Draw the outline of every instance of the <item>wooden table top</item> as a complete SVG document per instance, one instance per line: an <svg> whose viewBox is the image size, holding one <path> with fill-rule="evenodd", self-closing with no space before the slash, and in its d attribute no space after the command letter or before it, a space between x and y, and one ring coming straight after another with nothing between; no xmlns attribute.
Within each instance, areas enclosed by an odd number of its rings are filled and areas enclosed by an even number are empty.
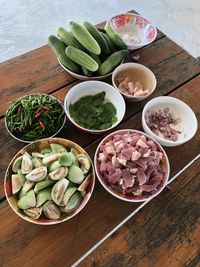
<svg viewBox="0 0 200 267"><path fill-rule="evenodd" d="M79 82L68 74L61 68L49 47L47 45L0 64L0 82L1 94L0 117L1 176L0 183L0 266L34 266L87 266L154 266L200 266L200 158L200 127L192 140L185 144L178 147L165 149L171 163L170 184L171 190L166 189L158 196L149 202L140 204L124 202L115 198L103 189L96 178L95 190L89 202L81 212L72 219L62 224L50 226L40 226L31 224L18 217L11 209L6 200L3 188L4 174L9 163L15 153L25 145L13 139L6 131L4 124L4 114L10 102L19 97L28 93L39 92L52 94L63 101L66 94L70 88ZM158 81L157 87L151 98L161 95L169 95L179 98L189 105L195 112L199 123L200 119L200 88L200 66L199 62L161 32L159 31L155 41L149 45L131 53L127 61L131 62L136 54L140 56L138 62L150 68L155 74ZM96 147L103 136L97 136L81 133L68 122L58 137L70 139L85 148L89 154L93 158ZM148 100L136 103L127 103L127 109L125 117L117 129L130 128L142 130L141 121L141 111ZM111 84L111 78L106 80Z"/></svg>

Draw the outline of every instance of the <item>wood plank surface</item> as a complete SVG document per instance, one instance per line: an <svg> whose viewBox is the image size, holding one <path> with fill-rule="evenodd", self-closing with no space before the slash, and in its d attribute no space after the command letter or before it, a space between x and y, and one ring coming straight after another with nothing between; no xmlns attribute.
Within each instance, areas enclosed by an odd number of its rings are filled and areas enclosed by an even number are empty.
<svg viewBox="0 0 200 267"><path fill-rule="evenodd" d="M96 266L101 267L108 266L145 267L158 267L162 266L179 267L195 267L200 266L200 211L199 207L200 199L200 158L171 184L172 190L169 192L165 191L152 201L135 216L116 232L108 239L78 266L83 267Z"/></svg>
<svg viewBox="0 0 200 267"><path fill-rule="evenodd" d="M42 227L33 225L26 222L17 217L8 206L6 200L0 205L0 218L9 218L9 226L6 220L0 220L0 228L5 230L1 233L0 250L0 259L2 262L2 266L34 266L39 262L41 266L64 266L69 266L96 243L103 236L119 223L134 210L139 205L132 203L126 203L114 198L102 188L102 187L97 181L92 198L82 212L71 220L65 223L55 226ZM170 159L171 167L171 176L175 174L180 170L200 152L200 129L193 140L179 147L170 149L167 152ZM187 102L196 113L198 117L198 121L200 121L200 107L197 102L200 96L199 86L200 76L198 76L171 94ZM130 128L141 129L140 115L138 115L120 125L120 128ZM88 147L87 151L93 156L97 143ZM194 178L190 175L187 180L181 181L180 186L183 187L185 183ZM181 155L181 151L185 151L184 157L176 155ZM167 195L172 193L165 190ZM44 249L45 253L49 257L44 257ZM154 201L158 204L157 197Z"/></svg>

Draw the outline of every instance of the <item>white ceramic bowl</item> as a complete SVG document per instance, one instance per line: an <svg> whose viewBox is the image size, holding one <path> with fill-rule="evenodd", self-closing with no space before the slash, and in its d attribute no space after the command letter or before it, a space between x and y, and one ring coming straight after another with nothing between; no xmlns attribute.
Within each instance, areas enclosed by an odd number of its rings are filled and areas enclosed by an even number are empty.
<svg viewBox="0 0 200 267"><path fill-rule="evenodd" d="M70 121L78 128L86 132L94 134L101 134L110 130L117 126L122 120L124 116L125 112L125 102L123 98L119 92L112 86L104 82L98 81L86 81L81 83L80 83L72 87L65 97L64 104L64 109L67 116ZM71 103L73 104L82 97L89 95L94 95L103 91L107 92L106 93L106 97L110 103L111 102L114 105L117 111L117 122L110 127L110 128L103 130L92 130L84 128L79 125L74 121L70 115L69 110L69 106Z"/></svg>
<svg viewBox="0 0 200 267"><path fill-rule="evenodd" d="M126 33L128 28L128 33L130 30L132 40L128 42L128 41L124 39L124 41L126 44L129 50L133 50L138 49L148 44L152 43L155 39L157 35L157 30L155 26L149 21L141 16L137 14L129 13L125 13L113 17L108 20L106 24L106 25L110 25L111 27L115 29L122 38L123 40L123 37L121 33L122 31Z"/></svg>
<svg viewBox="0 0 200 267"><path fill-rule="evenodd" d="M148 102L145 106L142 113L142 124L144 131L163 146L172 147L180 145L190 140L195 134L197 130L198 124L197 119L194 113L190 107L182 101L176 98L168 96L161 96L153 99ZM177 141L173 141L162 138L153 133L149 127L148 126L146 122L145 116L147 115L147 111L155 110L166 108L164 107L169 107L171 112L178 115L179 118L180 116L182 127L182 131Z"/></svg>
<svg viewBox="0 0 200 267"><path fill-rule="evenodd" d="M117 198L128 202L142 202L153 198L159 194L165 187L169 178L170 170L169 160L166 153L159 143L158 143L154 140L153 140L157 145L160 151L164 154L166 167L164 180L162 186L154 193L150 196L132 196L132 198L128 198L125 196L121 194L115 192L111 187L112 186L108 186L104 180L102 175L99 170L99 166L97 158L98 156L99 150L102 144L103 144L107 141L113 136L119 134L126 133L128 132L135 133L146 136L149 140L153 139L148 135L143 132L137 130L129 129L121 129L123 130L118 130L108 135L101 141L96 150L94 158L94 164L97 177L102 186L111 194Z"/></svg>
<svg viewBox="0 0 200 267"><path fill-rule="evenodd" d="M77 79L84 81L95 80L103 80L108 77L112 75L113 72L110 73L106 75L100 76L92 76L90 77L82 75L75 73L68 69L61 63L59 59L57 59L62 68L68 72L69 74Z"/></svg>
<svg viewBox="0 0 200 267"><path fill-rule="evenodd" d="M113 85L124 97L126 99L129 101L136 102L141 101L147 98L153 93L156 88L157 82L156 78L153 72L148 68L141 64L135 63L124 63L116 68L113 73L112 76L112 83ZM138 96L138 97L123 93L122 91L118 89L118 84L117 80L120 76L125 77L129 76L131 77L133 82L139 81L143 86L144 88L149 90L149 94L148 94L144 96Z"/></svg>

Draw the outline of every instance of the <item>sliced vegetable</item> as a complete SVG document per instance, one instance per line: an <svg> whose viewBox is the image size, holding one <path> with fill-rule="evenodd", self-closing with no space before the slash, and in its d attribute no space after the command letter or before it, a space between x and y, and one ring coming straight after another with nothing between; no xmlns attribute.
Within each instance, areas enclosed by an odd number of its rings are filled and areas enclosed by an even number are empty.
<svg viewBox="0 0 200 267"><path fill-rule="evenodd" d="M67 176L68 172L68 168L66 167L60 166L62 167L60 167L52 172L50 174L49 172L49 177L53 180L59 180Z"/></svg>
<svg viewBox="0 0 200 267"><path fill-rule="evenodd" d="M53 153L62 153L67 151L65 147L64 146L60 144L53 143L51 144L50 145L51 149Z"/></svg>
<svg viewBox="0 0 200 267"><path fill-rule="evenodd" d="M26 180L24 173L23 175L21 170L20 168L17 172L18 175L22 186L23 186Z"/></svg>
<svg viewBox="0 0 200 267"><path fill-rule="evenodd" d="M67 179L63 178L60 180L55 184L54 185L52 189L51 195L54 202L58 205L61 203L63 197L66 190L68 186L69 182Z"/></svg>
<svg viewBox="0 0 200 267"><path fill-rule="evenodd" d="M33 164L35 168L38 168L43 166L43 163L41 158L33 158Z"/></svg>
<svg viewBox="0 0 200 267"><path fill-rule="evenodd" d="M36 206L36 200L35 195L33 190L30 190L26 195L19 199L18 204L19 209L28 209Z"/></svg>
<svg viewBox="0 0 200 267"><path fill-rule="evenodd" d="M81 192L87 191L86 190L90 183L91 179L91 174L89 174L80 185L77 190Z"/></svg>
<svg viewBox="0 0 200 267"><path fill-rule="evenodd" d="M81 184L84 179L84 175L82 171L78 166L73 165L69 167L68 175L67 178L72 182L77 184Z"/></svg>
<svg viewBox="0 0 200 267"><path fill-rule="evenodd" d="M35 184L34 191L36 193L37 193L41 190L49 186L54 184L55 182L55 181L48 179L46 179L42 181Z"/></svg>
<svg viewBox="0 0 200 267"><path fill-rule="evenodd" d="M57 161L61 155L60 153L55 153L53 154L49 154L48 156L48 154L44 157L42 161L44 165L48 166L49 165L55 161Z"/></svg>
<svg viewBox="0 0 200 267"><path fill-rule="evenodd" d="M30 181L35 182L42 181L47 175L47 167L43 166L38 168L33 169L30 173L26 175L26 179Z"/></svg>
<svg viewBox="0 0 200 267"><path fill-rule="evenodd" d="M30 217L34 219L39 219L40 215L41 217L42 211L42 207L33 207L35 208L31 208L23 210L24 213Z"/></svg>
<svg viewBox="0 0 200 267"><path fill-rule="evenodd" d="M43 212L46 217L50 219L55 220L59 219L61 216L60 210L58 208L54 203L53 201L48 201L43 205L42 209L43 207Z"/></svg>
<svg viewBox="0 0 200 267"><path fill-rule="evenodd" d="M20 190L22 185L21 182L20 178L18 174L12 174L11 178L12 182L12 193L15 194Z"/></svg>
<svg viewBox="0 0 200 267"><path fill-rule="evenodd" d="M21 169L21 170L23 174L28 174L33 169L33 165L32 160L30 156L27 152L25 152L22 158Z"/></svg>
<svg viewBox="0 0 200 267"><path fill-rule="evenodd" d="M34 187L35 183L30 181L26 180L19 194L19 198L21 198L25 195L26 195L27 192Z"/></svg>
<svg viewBox="0 0 200 267"><path fill-rule="evenodd" d="M84 154L79 154L78 156L77 154L77 159L81 166L81 171L82 169L83 174L87 174L89 172L91 165L91 163L88 157Z"/></svg>
<svg viewBox="0 0 200 267"><path fill-rule="evenodd" d="M73 159L73 157L67 152L66 152L62 154L59 159L59 163L64 166L68 166L68 167L72 165Z"/></svg>
<svg viewBox="0 0 200 267"><path fill-rule="evenodd" d="M68 187L65 193L64 194L64 195L59 205L62 206L66 206L66 205L68 202L71 196L76 192L77 188L75 187Z"/></svg>
<svg viewBox="0 0 200 267"><path fill-rule="evenodd" d="M13 161L12 170L13 172L17 173L17 172L21 167L22 160L23 156L19 156L21 157L16 158L14 162Z"/></svg>
<svg viewBox="0 0 200 267"><path fill-rule="evenodd" d="M51 188L46 188L48 189L44 189L40 191L39 192L36 197L36 207L39 207L43 204L48 200L52 200L51 193Z"/></svg>
<svg viewBox="0 0 200 267"><path fill-rule="evenodd" d="M50 165L49 170L51 172L52 172L56 170L60 167L63 166L58 162L60 161L55 161Z"/></svg>
<svg viewBox="0 0 200 267"><path fill-rule="evenodd" d="M75 210L80 206L82 198L80 193L78 192L76 192L76 193L72 195L72 196L68 202L66 206L65 206L63 211L67 213L73 212Z"/></svg>

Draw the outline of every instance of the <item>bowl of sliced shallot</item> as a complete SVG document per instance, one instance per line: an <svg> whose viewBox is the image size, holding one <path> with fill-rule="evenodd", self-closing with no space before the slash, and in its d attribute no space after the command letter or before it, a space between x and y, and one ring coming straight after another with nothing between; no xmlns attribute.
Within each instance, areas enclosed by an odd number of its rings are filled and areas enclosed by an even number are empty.
<svg viewBox="0 0 200 267"><path fill-rule="evenodd" d="M122 129L114 132L105 137L98 146L95 154L94 163L97 176L100 182L105 189L114 196L122 200L132 202L141 202L154 197L162 191L166 185L169 178L170 167L168 158L164 150L159 143L146 134L140 131L129 129Z"/></svg>
<svg viewBox="0 0 200 267"><path fill-rule="evenodd" d="M156 88L157 82L156 78L153 72L148 68L141 64L135 63L124 63L116 68L113 73L112 76L112 82L114 87L123 95L125 99L135 102L144 100L152 94Z"/></svg>
<svg viewBox="0 0 200 267"><path fill-rule="evenodd" d="M142 125L145 132L153 138L159 143L163 146L172 147L180 145L188 141L193 138L196 133L198 126L198 124L196 116L192 109L184 102L176 98L168 96L160 96L150 100L145 106L142 113Z"/></svg>

